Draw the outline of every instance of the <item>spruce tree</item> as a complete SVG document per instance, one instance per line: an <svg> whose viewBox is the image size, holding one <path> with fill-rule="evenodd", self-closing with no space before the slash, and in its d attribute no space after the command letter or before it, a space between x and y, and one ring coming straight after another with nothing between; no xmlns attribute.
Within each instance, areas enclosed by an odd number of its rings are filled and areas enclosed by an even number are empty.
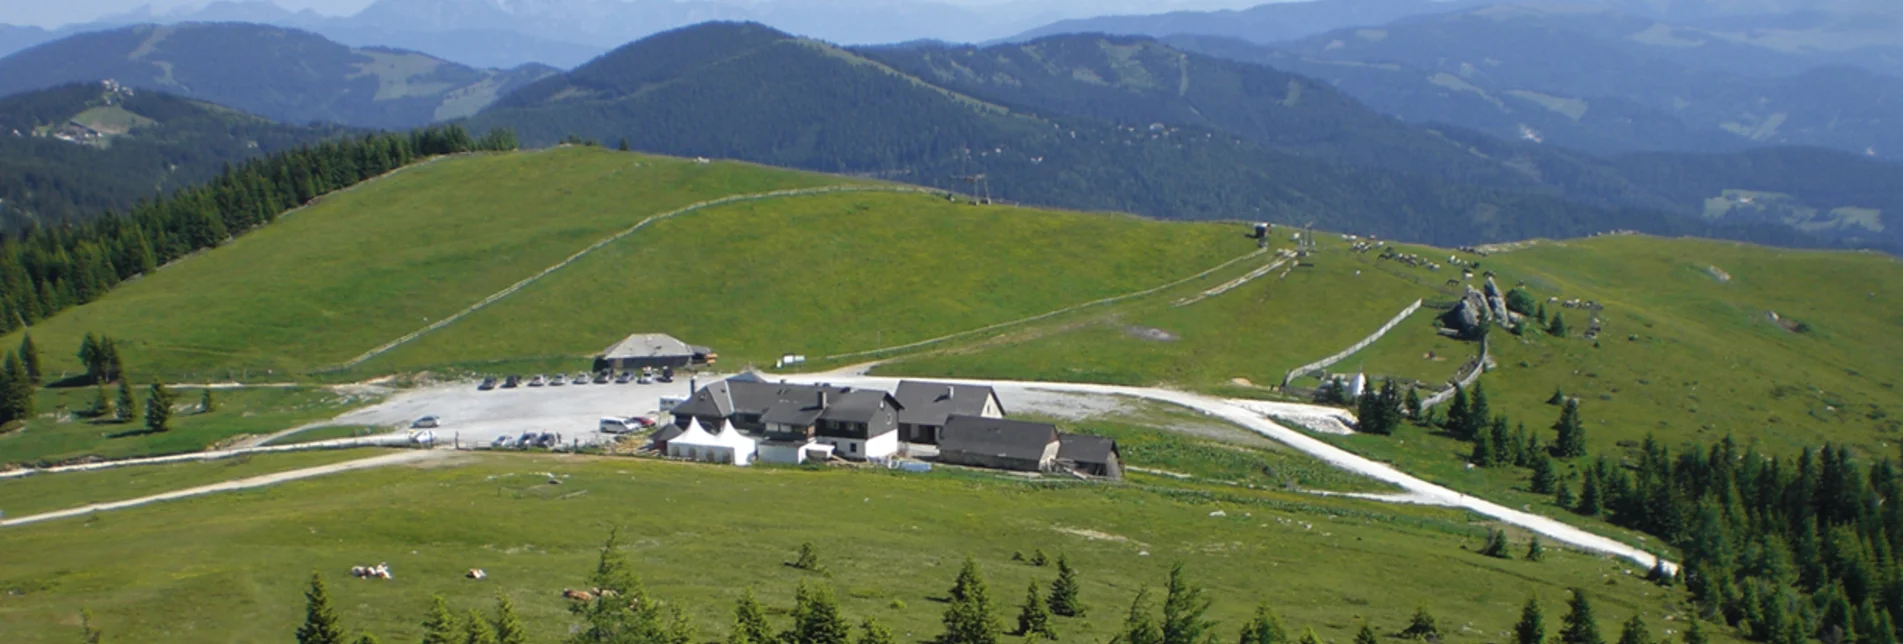
<svg viewBox="0 0 1903 644"><path fill-rule="evenodd" d="M1560 417L1553 426L1557 433L1554 446L1555 455L1561 458L1574 458L1585 456L1587 452L1585 430L1580 415L1579 402L1575 399L1568 399L1563 405Z"/></svg>
<svg viewBox="0 0 1903 644"><path fill-rule="evenodd" d="M1503 414L1494 418L1491 424L1490 433L1492 452L1492 463L1496 466L1506 466L1513 465L1519 451L1514 442L1508 423L1507 417Z"/></svg>
<svg viewBox="0 0 1903 644"><path fill-rule="evenodd" d="M1213 629L1214 623L1204 617L1212 602L1205 595L1202 588L1190 585L1184 573L1183 564L1177 563L1172 567L1167 584L1167 591L1163 609L1163 622L1162 626L1163 644L1202 644L1206 633Z"/></svg>
<svg viewBox="0 0 1903 644"><path fill-rule="evenodd" d="M803 542L800 546L793 567L803 570L818 572L820 571L820 565L814 545L810 542Z"/></svg>
<svg viewBox="0 0 1903 644"><path fill-rule="evenodd" d="M943 616L945 631L938 639L939 644L996 644L999 629L993 616L987 590L974 560L968 557L950 593L951 601Z"/></svg>
<svg viewBox="0 0 1903 644"><path fill-rule="evenodd" d="M1486 556L1503 559L1510 559L1509 545L1504 531L1489 529L1487 540L1480 552Z"/></svg>
<svg viewBox="0 0 1903 644"><path fill-rule="evenodd" d="M1544 555L1544 549L1539 536L1536 534L1531 537L1525 556L1526 561L1536 562L1543 561Z"/></svg>
<svg viewBox="0 0 1903 644"><path fill-rule="evenodd" d="M128 423L137 419L138 412L132 392L128 383L124 381L119 381L116 403L116 418L118 422Z"/></svg>
<svg viewBox="0 0 1903 644"><path fill-rule="evenodd" d="M102 355L99 348L98 341L92 333L86 332L76 355L85 369L87 379L95 384L103 383L103 370L101 360Z"/></svg>
<svg viewBox="0 0 1903 644"><path fill-rule="evenodd" d="M1560 480L1556 485L1554 494L1555 500L1555 504L1563 508L1572 509L1576 506L1577 500L1569 484L1566 480Z"/></svg>
<svg viewBox="0 0 1903 644"><path fill-rule="evenodd" d="M1058 575L1052 584L1048 602L1052 614L1068 617L1079 617L1084 615L1086 611L1079 599L1080 586L1075 571L1068 562L1067 557L1061 552L1057 560Z"/></svg>
<svg viewBox="0 0 1903 644"><path fill-rule="evenodd" d="M838 607L830 588L822 584L812 588L803 582L797 587L795 607L792 612L793 624L791 630L782 637L785 642L801 644L850 644L850 627L838 611Z"/></svg>
<svg viewBox="0 0 1903 644"><path fill-rule="evenodd" d="M1480 432L1475 435L1469 459L1470 463L1477 467L1491 467L1495 465L1494 458L1495 450L1492 441L1490 432Z"/></svg>
<svg viewBox="0 0 1903 644"><path fill-rule="evenodd" d="M1653 644L1653 639L1640 615L1635 615L1624 624L1617 644Z"/></svg>
<svg viewBox="0 0 1903 644"><path fill-rule="evenodd" d="M1430 642L1439 642L1442 638L1442 634L1434 617L1423 604L1419 606L1411 618L1408 626L1400 633L1400 637Z"/></svg>
<svg viewBox="0 0 1903 644"><path fill-rule="evenodd" d="M170 431L169 421L172 411L173 396L161 383L155 382L151 385L146 402L146 425L147 431L158 433Z"/></svg>
<svg viewBox="0 0 1903 644"><path fill-rule="evenodd" d="M1112 638L1111 644L1162 644L1163 636L1162 631L1150 613L1148 589L1140 587L1127 614L1126 619L1119 633Z"/></svg>
<svg viewBox="0 0 1903 644"><path fill-rule="evenodd" d="M1466 424L1463 430L1467 439L1471 439L1481 433L1486 431L1493 421L1490 405L1484 387L1484 381L1476 380L1470 393Z"/></svg>
<svg viewBox="0 0 1903 644"><path fill-rule="evenodd" d="M1238 644L1287 644L1288 640L1286 632L1278 617L1266 603L1259 603L1251 619L1243 625Z"/></svg>
<svg viewBox="0 0 1903 644"><path fill-rule="evenodd" d="M528 638L526 630L515 611L513 603L508 597L499 595L497 601L494 628L497 644L527 644Z"/></svg>
<svg viewBox="0 0 1903 644"><path fill-rule="evenodd" d="M1378 435L1386 435L1391 433L1391 429L1385 423L1387 416L1381 409L1382 404L1380 396L1368 391L1356 399L1356 430L1362 433Z"/></svg>
<svg viewBox="0 0 1903 644"><path fill-rule="evenodd" d="M1689 619L1690 624L1687 627L1683 635L1683 644L1709 644L1709 638L1702 627L1701 620L1695 616Z"/></svg>
<svg viewBox="0 0 1903 644"><path fill-rule="evenodd" d="M26 420L31 415L28 409L30 405L30 396L22 396L18 385L24 383L25 376L16 354L8 353L4 361L4 367L0 367L0 423L10 422L16 420Z"/></svg>
<svg viewBox="0 0 1903 644"><path fill-rule="evenodd" d="M1598 630L1597 624L1586 592L1580 588L1572 588L1571 597L1568 603L1569 608L1568 613L1564 616L1559 638L1563 644L1604 644Z"/></svg>
<svg viewBox="0 0 1903 644"><path fill-rule="evenodd" d="M115 415L113 404L104 391L102 385L95 385L95 396L93 401L85 414L93 418L102 418Z"/></svg>
<svg viewBox="0 0 1903 644"><path fill-rule="evenodd" d="M463 635L462 644L498 644L498 637L493 625L476 609L470 609L462 624L463 628Z"/></svg>
<svg viewBox="0 0 1903 644"><path fill-rule="evenodd" d="M775 644L776 638L762 608L755 597L752 588L748 586L736 604L734 629L727 640L728 644Z"/></svg>
<svg viewBox="0 0 1903 644"><path fill-rule="evenodd" d="M1457 438L1465 440L1465 437L1461 435L1461 429L1467 421L1468 411L1468 397L1464 388L1456 383L1454 396L1450 400L1442 427Z"/></svg>
<svg viewBox="0 0 1903 644"><path fill-rule="evenodd" d="M310 585L306 592L307 608L305 622L295 631L298 644L344 644L346 635L329 599L326 587L320 574L313 572L311 578Z"/></svg>
<svg viewBox="0 0 1903 644"><path fill-rule="evenodd" d="M1561 338L1567 337L1568 329L1561 313L1555 312L1551 317L1546 330L1549 335Z"/></svg>
<svg viewBox="0 0 1903 644"><path fill-rule="evenodd" d="M43 382L42 366L37 349L29 333L23 334L23 338L18 351L26 377L31 384L38 385Z"/></svg>
<svg viewBox="0 0 1903 644"><path fill-rule="evenodd" d="M1563 405L1566 399L1561 388L1560 389L1557 385L1552 395L1547 399L1546 404L1556 406Z"/></svg>
<svg viewBox="0 0 1903 644"><path fill-rule="evenodd" d="M596 568L585 581L584 587L614 591L615 597L599 595L592 601L570 603L569 610L580 618L583 624L566 641L576 644L607 644L624 641L661 642L669 637L658 605L648 597L625 556L618 547L618 531L612 531L601 549Z"/></svg>
<svg viewBox="0 0 1903 644"><path fill-rule="evenodd" d="M1056 639L1056 635L1050 624L1050 614L1040 591L1040 584L1034 580L1029 584L1026 596L1017 617L1017 629L1014 634L1021 636L1037 636L1047 639Z"/></svg>
<svg viewBox="0 0 1903 644"><path fill-rule="evenodd" d="M1423 402L1418 392L1418 388L1414 386L1410 385L1406 393L1405 402L1405 411L1408 418L1418 421L1422 420L1422 408Z"/></svg>
<svg viewBox="0 0 1903 644"><path fill-rule="evenodd" d="M421 642L425 644L460 644L462 632L458 627L456 620L443 597L439 595L434 595L429 613L422 622L424 632Z"/></svg>
<svg viewBox="0 0 1903 644"><path fill-rule="evenodd" d="M630 150L629 140L625 137L621 137L618 142L616 150L625 152Z"/></svg>
<svg viewBox="0 0 1903 644"><path fill-rule="evenodd" d="M865 618L861 624L861 636L854 644L896 644L896 639L892 631L870 618Z"/></svg>
<svg viewBox="0 0 1903 644"><path fill-rule="evenodd" d="M1541 453L1534 455L1531 462L1532 472L1530 483L1530 490L1537 494L1547 494L1554 493L1558 482L1552 459L1545 454Z"/></svg>
<svg viewBox="0 0 1903 644"><path fill-rule="evenodd" d="M1597 470L1593 468L1586 468L1582 480L1578 502L1575 511L1581 514L1589 516L1597 516L1602 512L1603 504L1601 481Z"/></svg>
<svg viewBox="0 0 1903 644"><path fill-rule="evenodd" d="M1376 634L1372 628L1368 623L1364 622L1361 626L1356 635L1354 640L1354 644L1380 644Z"/></svg>
<svg viewBox="0 0 1903 644"><path fill-rule="evenodd" d="M1546 637L1542 611L1536 597L1529 597L1523 607L1521 618L1514 628L1515 644L1544 644Z"/></svg>

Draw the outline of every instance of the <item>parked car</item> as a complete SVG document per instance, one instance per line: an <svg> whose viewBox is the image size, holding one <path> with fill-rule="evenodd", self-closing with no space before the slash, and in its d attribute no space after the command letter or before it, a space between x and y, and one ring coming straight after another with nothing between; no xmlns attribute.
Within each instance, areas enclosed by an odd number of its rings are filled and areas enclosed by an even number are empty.
<svg viewBox="0 0 1903 644"><path fill-rule="evenodd" d="M537 439L537 433L530 431L526 431L519 436L521 437L511 442L514 446L520 449L527 449L533 447Z"/></svg>
<svg viewBox="0 0 1903 644"><path fill-rule="evenodd" d="M594 384L607 384L612 378L612 374L608 371L602 371L596 373L594 377Z"/></svg>
<svg viewBox="0 0 1903 644"><path fill-rule="evenodd" d="M501 388L516 388L521 382L522 378L518 375L511 375L506 377L501 385Z"/></svg>
<svg viewBox="0 0 1903 644"><path fill-rule="evenodd" d="M653 418L645 416L638 416L630 418L630 420L638 424L641 428L650 428L655 426L657 421Z"/></svg>
<svg viewBox="0 0 1903 644"><path fill-rule="evenodd" d="M632 381L633 377L631 373L623 371L615 378L614 382L617 384L626 384Z"/></svg>
<svg viewBox="0 0 1903 644"><path fill-rule="evenodd" d="M644 385L651 384L655 381L651 377L646 375L641 375L636 381L636 383Z"/></svg>
<svg viewBox="0 0 1903 644"><path fill-rule="evenodd" d="M592 379L591 375L586 372L577 372L571 380L572 383L577 384L588 384Z"/></svg>
<svg viewBox="0 0 1903 644"><path fill-rule="evenodd" d="M548 432L542 432L536 439L536 446L547 448L557 445L557 438L555 434Z"/></svg>
<svg viewBox="0 0 1903 644"><path fill-rule="evenodd" d="M541 374L537 374L528 382L528 386L533 387L541 387L547 385L547 378Z"/></svg>
<svg viewBox="0 0 1903 644"><path fill-rule="evenodd" d="M414 428L433 428L440 427L441 418L432 415L422 417L414 421L411 426Z"/></svg>
<svg viewBox="0 0 1903 644"><path fill-rule="evenodd" d="M557 373L550 377L548 381L548 386L562 386L566 384L566 378L565 374Z"/></svg>
<svg viewBox="0 0 1903 644"><path fill-rule="evenodd" d="M478 389L482 391L494 390L497 386L497 379L493 377L486 377L479 385Z"/></svg>
<svg viewBox="0 0 1903 644"><path fill-rule="evenodd" d="M631 432L641 426L633 418L604 417L600 419L598 429L604 433L617 434Z"/></svg>
<svg viewBox="0 0 1903 644"><path fill-rule="evenodd" d="M509 447L512 437L505 435L501 436L497 436L492 442L491 447L494 449L503 449Z"/></svg>

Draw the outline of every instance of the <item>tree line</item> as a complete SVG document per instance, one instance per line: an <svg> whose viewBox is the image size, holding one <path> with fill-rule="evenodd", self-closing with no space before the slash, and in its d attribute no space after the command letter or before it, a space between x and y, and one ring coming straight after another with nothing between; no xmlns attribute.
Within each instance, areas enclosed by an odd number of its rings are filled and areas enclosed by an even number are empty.
<svg viewBox="0 0 1903 644"><path fill-rule="evenodd" d="M326 141L231 165L210 182L163 197L143 201L124 213L113 212L89 222L32 229L0 240L0 333L36 323L67 308L95 300L125 280L197 251L215 247L245 232L270 223L282 213L335 190L345 188L428 157L482 150L508 150L517 147L513 133L497 129L478 139L457 125L424 128L407 133L380 133Z"/></svg>
<svg viewBox="0 0 1903 644"><path fill-rule="evenodd" d="M569 644L687 644L708 641L680 609L648 593L611 532L581 590L564 590L574 620L564 641ZM968 556L943 599L942 631L931 644L998 644L1005 635L1033 642L1061 640L1055 618L1084 616L1077 571L1062 554L1056 558L1057 577L1047 585L1032 580L1010 626L1005 623L976 561ZM842 613L829 584L800 582L786 628L775 628L750 587L737 599L725 644L898 644L892 631L870 617L853 622ZM1203 588L1193 583L1181 563L1172 567L1165 583L1160 613L1147 587L1138 588L1121 624L1108 640L1112 644L1215 644L1225 639L1220 624L1206 616L1213 601ZM529 630L506 597L499 597L491 615L472 609L460 617L437 595L421 622L424 644L521 644L529 640ZM1574 588L1560 632L1549 638L1538 598L1528 598L1514 632L1514 644L1603 644L1587 591ZM375 644L379 639L365 632L353 636L337 614L320 573L313 573L307 592L305 618L295 633L298 644ZM1322 644L1312 627L1294 637L1271 605L1263 601L1234 635L1236 644ZM1436 617L1423 605L1392 636L1436 644L1446 638ZM1655 644L1649 627L1637 615L1624 624L1618 644ZM810 543L789 566L824 575ZM1374 625L1363 622L1354 644L1377 644L1380 640ZM1695 619L1684 636L1685 644L1709 644Z"/></svg>

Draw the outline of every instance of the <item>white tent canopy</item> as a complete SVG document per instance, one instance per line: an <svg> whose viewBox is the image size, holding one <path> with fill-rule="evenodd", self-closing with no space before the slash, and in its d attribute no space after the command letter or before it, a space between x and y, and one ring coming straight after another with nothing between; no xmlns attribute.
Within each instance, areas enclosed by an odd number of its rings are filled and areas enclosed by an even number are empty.
<svg viewBox="0 0 1903 644"><path fill-rule="evenodd" d="M687 429L680 435L667 442L667 456L697 461L746 465L751 462L755 449L754 443L738 434L729 423L724 423L719 437L704 430L697 420L690 420Z"/></svg>

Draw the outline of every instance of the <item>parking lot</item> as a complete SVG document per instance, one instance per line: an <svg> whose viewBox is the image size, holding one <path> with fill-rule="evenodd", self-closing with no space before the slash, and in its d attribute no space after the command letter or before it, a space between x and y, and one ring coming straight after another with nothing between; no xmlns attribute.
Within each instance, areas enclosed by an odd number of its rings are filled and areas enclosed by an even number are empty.
<svg viewBox="0 0 1903 644"><path fill-rule="evenodd" d="M338 416L332 424L407 428L414 420L426 416L437 416L442 424L433 430L438 441L488 446L499 436L518 436L525 432L551 432L559 435L563 444L600 442L610 437L598 431L601 417L659 416L659 399L663 396L685 397L689 391L689 378L682 376L672 383L638 384L597 384L504 388L481 391L473 381L428 386L398 393L382 403ZM703 374L697 377L704 383L724 377Z"/></svg>

